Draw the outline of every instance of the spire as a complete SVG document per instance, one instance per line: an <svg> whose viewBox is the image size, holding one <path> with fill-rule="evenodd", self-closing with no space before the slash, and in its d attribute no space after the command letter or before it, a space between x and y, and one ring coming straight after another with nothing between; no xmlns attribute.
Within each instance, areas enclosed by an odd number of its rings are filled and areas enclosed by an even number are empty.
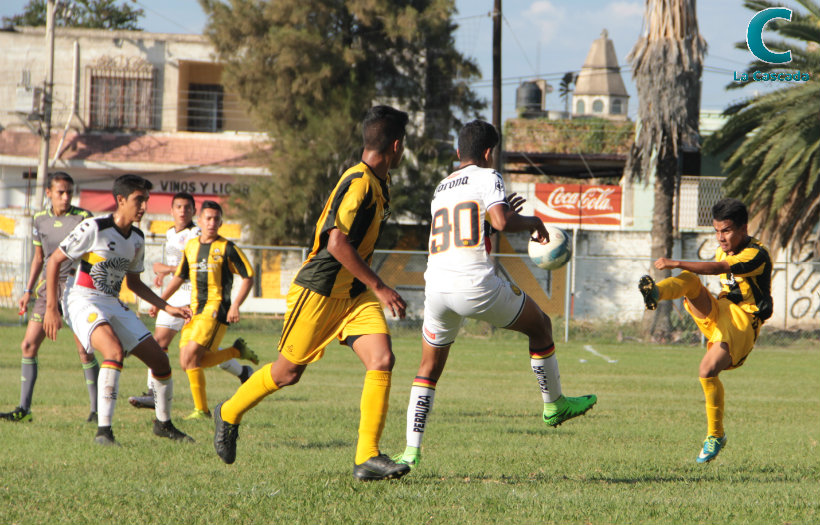
<svg viewBox="0 0 820 525"><path fill-rule="evenodd" d="M574 95L596 95L628 97L624 82L621 76L618 62L613 43L608 37L607 29L603 29L599 38L593 41L586 59L577 80Z"/></svg>

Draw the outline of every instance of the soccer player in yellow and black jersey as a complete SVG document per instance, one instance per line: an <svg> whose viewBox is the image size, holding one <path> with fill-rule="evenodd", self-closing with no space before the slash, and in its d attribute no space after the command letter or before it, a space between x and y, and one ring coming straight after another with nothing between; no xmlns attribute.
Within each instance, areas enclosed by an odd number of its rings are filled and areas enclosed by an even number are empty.
<svg viewBox="0 0 820 525"><path fill-rule="evenodd" d="M669 300L685 297L684 305L707 340L707 351L700 363L699 374L705 397L708 431L702 450L696 459L699 464L714 460L727 441L723 426L724 390L718 376L721 371L733 369L742 365L752 349L763 323L773 314L773 304L771 295L772 263L768 251L760 241L749 236L747 230L748 212L743 202L728 198L718 202L712 209L714 227L718 244L714 262L694 262L659 258L653 265L658 269L679 268L683 270L680 275L664 279L655 284L650 276L641 277L639 284L647 309L654 310L659 300ZM703 285L697 275L720 275L721 291L716 299Z"/></svg>
<svg viewBox="0 0 820 525"><path fill-rule="evenodd" d="M361 162L344 173L328 199L317 223L310 254L292 283L287 298L287 307L277 360L261 368L228 400L215 408L215 449L221 459L229 464L235 461L239 424L244 414L268 395L299 380L307 365L320 359L327 345L336 339L352 348L366 368L361 404L361 412L353 474L359 480L377 480L401 477L409 471L409 466L397 464L379 450L379 442L386 418L394 357L389 332L380 301L396 316L404 317L406 304L398 293L385 285L369 265L382 223L389 213L388 170L397 167L403 154L407 114L386 106L377 106L368 111L363 122L364 149Z"/></svg>
<svg viewBox="0 0 820 525"><path fill-rule="evenodd" d="M255 353L247 347L242 339L237 339L232 347L220 350L219 346L225 334L228 324L239 322L239 307L248 296L253 285L253 269L243 252L232 242L220 236L218 231L222 224L222 207L214 201L203 201L198 219L201 232L199 236L188 241L173 277L161 296L167 300L188 280L191 285L191 309L194 317L182 328L180 340L180 363L188 376L195 409L186 419L211 419L211 414L207 402L205 378L203 368L209 368L233 358L247 359L258 365L258 359ZM239 275L242 280L235 302L230 301L234 274Z"/></svg>

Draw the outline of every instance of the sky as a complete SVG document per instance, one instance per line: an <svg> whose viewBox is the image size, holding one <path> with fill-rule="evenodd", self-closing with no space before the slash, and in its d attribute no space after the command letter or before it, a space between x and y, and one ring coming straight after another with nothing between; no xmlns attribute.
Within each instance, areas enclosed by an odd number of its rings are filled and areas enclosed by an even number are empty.
<svg viewBox="0 0 820 525"><path fill-rule="evenodd" d="M637 94L626 57L643 31L643 0L503 0L502 53L502 115L504 119L515 117L515 91L521 81L544 77L555 89L546 99L547 109L563 110L564 106L558 95L558 84L565 71L580 71L592 42L606 29L613 42L619 62L624 68L622 75L630 95L628 114L634 120L637 114ZM742 0L702 0L696 4L699 28L708 45L703 74L701 107L705 110L723 110L734 102L753 95L755 89L762 91L772 88L759 82L739 90L726 91L725 86L733 81L734 73L743 71L754 58L747 49L735 49L735 43L745 41L747 25L754 13L742 6ZM493 7L493 0L456 0L458 29L456 33L456 48L479 64L484 79L473 83L473 88L490 103L491 97L492 65L492 20L489 15ZM207 20L196 0L128 0L146 11L141 23L146 31L165 33L200 33ZM0 0L0 17L19 13L28 0ZM491 112L489 104L483 116L489 119Z"/></svg>

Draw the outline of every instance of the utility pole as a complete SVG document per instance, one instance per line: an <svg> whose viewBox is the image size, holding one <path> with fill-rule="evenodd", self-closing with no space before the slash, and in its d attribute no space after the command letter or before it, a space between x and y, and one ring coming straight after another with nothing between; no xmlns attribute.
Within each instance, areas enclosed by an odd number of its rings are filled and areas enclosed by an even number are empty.
<svg viewBox="0 0 820 525"><path fill-rule="evenodd" d="M48 171L49 145L51 130L52 96L53 92L54 54L54 36L55 0L47 0L46 37L46 63L43 99L41 129L41 142L34 203L33 201L34 212L42 206L45 186Z"/></svg>
<svg viewBox="0 0 820 525"><path fill-rule="evenodd" d="M502 133L501 110L501 97L502 93L501 82L501 40L502 6L501 0L494 0L493 21L493 48L492 52L493 58L492 102L492 123L498 131L499 135L501 139L494 152L495 170L501 173L503 164L502 153L503 138Z"/></svg>

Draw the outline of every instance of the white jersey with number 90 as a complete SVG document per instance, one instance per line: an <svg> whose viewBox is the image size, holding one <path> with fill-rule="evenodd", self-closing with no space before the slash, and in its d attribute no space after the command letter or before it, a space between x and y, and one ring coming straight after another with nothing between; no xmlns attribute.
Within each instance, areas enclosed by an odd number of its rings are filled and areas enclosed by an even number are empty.
<svg viewBox="0 0 820 525"><path fill-rule="evenodd" d="M438 291L461 291L480 288L495 275L493 267L484 245L484 220L486 212L494 205L506 203L506 192L501 175L492 169L470 165L456 171L440 182L435 191L431 207L432 216L427 270L425 274L426 287Z"/></svg>

